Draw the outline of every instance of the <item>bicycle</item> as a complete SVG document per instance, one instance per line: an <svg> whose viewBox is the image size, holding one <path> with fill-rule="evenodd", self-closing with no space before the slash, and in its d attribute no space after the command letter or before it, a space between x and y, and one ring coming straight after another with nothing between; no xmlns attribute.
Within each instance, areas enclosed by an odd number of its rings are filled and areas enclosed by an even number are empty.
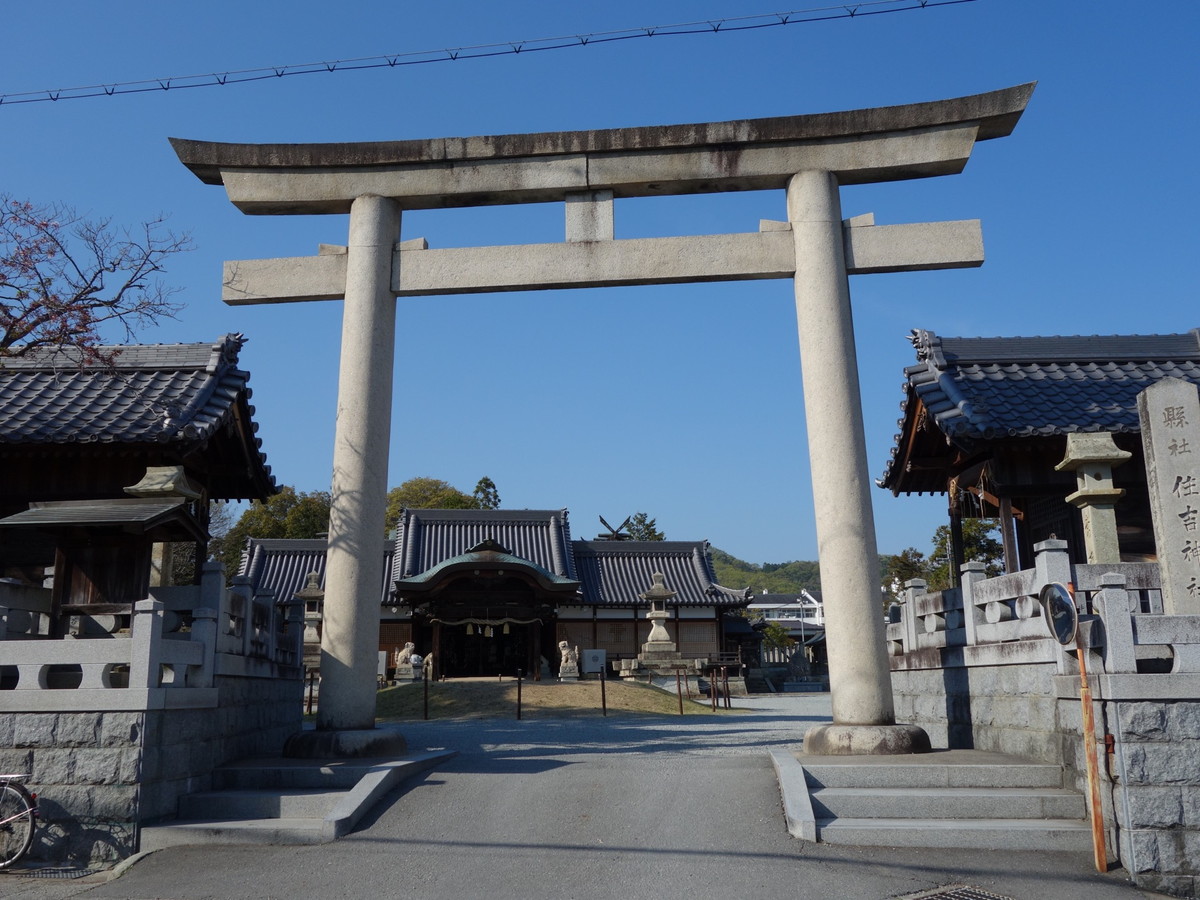
<svg viewBox="0 0 1200 900"><path fill-rule="evenodd" d="M36 796L15 779L30 777L22 774L0 775L0 870L7 868L23 858L31 846L35 829L35 819L37 815Z"/></svg>

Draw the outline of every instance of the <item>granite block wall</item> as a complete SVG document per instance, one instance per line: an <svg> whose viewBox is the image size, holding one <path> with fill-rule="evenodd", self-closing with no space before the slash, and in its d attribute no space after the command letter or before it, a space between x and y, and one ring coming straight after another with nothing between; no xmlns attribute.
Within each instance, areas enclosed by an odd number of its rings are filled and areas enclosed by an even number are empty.
<svg viewBox="0 0 1200 900"><path fill-rule="evenodd" d="M1117 786L1114 796L1114 807L1120 829L1121 859L1140 887L1186 897L1200 896L1200 700L1175 700L1171 701L1107 702L1102 705L1109 730L1118 738L1112 767Z"/></svg>
<svg viewBox="0 0 1200 900"><path fill-rule="evenodd" d="M26 785L38 794L40 821L30 858L78 866L113 862L137 852L139 824L173 816L180 795L209 788L214 767L237 758L278 754L288 736L301 728L301 679L218 678L219 706L208 709L160 710L137 712L90 712L0 713L0 772L30 774Z"/></svg>
<svg viewBox="0 0 1200 900"><path fill-rule="evenodd" d="M6 773L30 773L26 785L38 794L40 820L30 858L81 866L93 862L111 862L135 852L138 797L138 774L144 730L143 712L61 712L57 713L9 713L0 715L0 756L0 768Z"/></svg>
<svg viewBox="0 0 1200 900"><path fill-rule="evenodd" d="M892 671L892 680L897 721L921 726L928 732L934 747L989 750L1016 754L1056 764L1063 763L1058 704L1049 681L1056 674L1054 665L1041 664L917 669Z"/></svg>

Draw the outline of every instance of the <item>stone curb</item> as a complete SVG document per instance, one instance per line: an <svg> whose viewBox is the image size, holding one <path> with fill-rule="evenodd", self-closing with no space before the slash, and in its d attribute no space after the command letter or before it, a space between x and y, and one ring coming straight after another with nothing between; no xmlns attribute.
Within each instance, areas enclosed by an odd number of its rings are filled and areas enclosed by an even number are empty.
<svg viewBox="0 0 1200 900"><path fill-rule="evenodd" d="M770 754L776 773L782 799L783 809L789 833L796 838L811 842L817 842L816 823L803 768L794 755L788 751L771 750Z"/></svg>
<svg viewBox="0 0 1200 900"><path fill-rule="evenodd" d="M401 783L458 755L458 751L435 751L411 756L402 761L383 764L374 768L357 782L325 817L321 825L322 837L325 841L332 841L349 833L365 813L388 792Z"/></svg>

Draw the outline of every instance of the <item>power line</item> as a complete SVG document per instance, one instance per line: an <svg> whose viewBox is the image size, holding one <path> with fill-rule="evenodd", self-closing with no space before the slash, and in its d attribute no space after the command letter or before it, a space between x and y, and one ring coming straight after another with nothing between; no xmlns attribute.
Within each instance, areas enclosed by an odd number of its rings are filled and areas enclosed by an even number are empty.
<svg viewBox="0 0 1200 900"><path fill-rule="evenodd" d="M776 13L712 19L684 23L522 40L291 65L276 66L63 88L0 94L0 106L229 85L301 75L366 70L480 59L525 53L586 47L590 45L657 37L674 37L708 33L718 35L734 32L916 10L972 2L976 0L865 0L861 2Z"/></svg>

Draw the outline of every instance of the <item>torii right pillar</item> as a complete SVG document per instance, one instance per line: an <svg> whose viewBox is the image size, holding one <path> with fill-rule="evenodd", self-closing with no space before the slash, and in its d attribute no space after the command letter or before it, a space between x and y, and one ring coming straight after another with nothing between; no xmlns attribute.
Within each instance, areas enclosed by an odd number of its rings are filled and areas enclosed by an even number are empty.
<svg viewBox="0 0 1200 900"><path fill-rule="evenodd" d="M918 725L896 725L879 588L878 559L858 374L838 181L834 173L817 170L796 173L787 185L787 210L795 247L796 268L794 282L820 570L826 622L833 724L809 729L804 738L805 754L899 754L929 751L929 737Z"/></svg>

